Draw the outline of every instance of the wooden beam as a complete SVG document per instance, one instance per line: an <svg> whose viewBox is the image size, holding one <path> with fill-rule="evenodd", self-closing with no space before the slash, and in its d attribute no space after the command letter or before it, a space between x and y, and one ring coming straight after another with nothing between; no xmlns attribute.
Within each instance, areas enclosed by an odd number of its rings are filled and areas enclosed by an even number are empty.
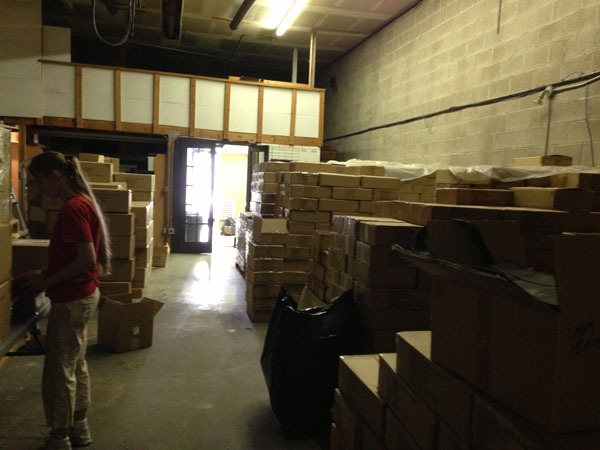
<svg viewBox="0 0 600 450"><path fill-rule="evenodd" d="M264 107L264 86L259 86L258 106L257 129L256 142L262 142L263 134L263 129Z"/></svg>
<svg viewBox="0 0 600 450"><path fill-rule="evenodd" d="M114 70L114 106L115 130L120 131L122 130L121 113L121 74L120 70Z"/></svg>
<svg viewBox="0 0 600 450"><path fill-rule="evenodd" d="M319 134L318 138L319 142L318 146L322 146L323 144L324 132L324 123L325 101L325 93L323 90L320 94L320 101L319 124Z"/></svg>
<svg viewBox="0 0 600 450"><path fill-rule="evenodd" d="M153 100L153 133L158 133L159 119L160 92L160 75L154 73Z"/></svg>
<svg viewBox="0 0 600 450"><path fill-rule="evenodd" d="M113 131L115 128L115 121L96 120L86 119L82 119L80 127L88 129L102 130L107 131Z"/></svg>
<svg viewBox="0 0 600 450"><path fill-rule="evenodd" d="M188 136L195 136L195 123L196 91L196 79L190 79L190 95L189 118L189 129Z"/></svg>
<svg viewBox="0 0 600 450"><path fill-rule="evenodd" d="M223 138L225 140L229 140L229 134L230 112L231 90L231 84L227 81L225 88L225 94L224 103L225 101L224 110Z"/></svg>
<svg viewBox="0 0 600 450"><path fill-rule="evenodd" d="M293 88L292 93L291 111L290 124L290 145L294 145L295 141L295 132L296 120L297 98L297 90Z"/></svg>
<svg viewBox="0 0 600 450"><path fill-rule="evenodd" d="M82 106L83 102L82 93L83 89L82 82L82 67L78 66L76 68L76 80L75 78L76 85L75 90L76 112L76 127L81 129L82 125Z"/></svg>
<svg viewBox="0 0 600 450"><path fill-rule="evenodd" d="M217 130L199 129L195 129L194 132L195 132L194 136L197 137L215 140L224 140L224 135L223 131Z"/></svg>

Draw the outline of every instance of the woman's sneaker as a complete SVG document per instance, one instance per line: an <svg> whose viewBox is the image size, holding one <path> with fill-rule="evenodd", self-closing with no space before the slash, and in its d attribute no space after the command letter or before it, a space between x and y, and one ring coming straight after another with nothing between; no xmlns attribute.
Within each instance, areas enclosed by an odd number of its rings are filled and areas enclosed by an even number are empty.
<svg viewBox="0 0 600 450"><path fill-rule="evenodd" d="M87 419L82 420L74 422L72 427L69 430L69 435L70 441L73 446L78 447L86 446L91 444L92 440L88 424Z"/></svg>
<svg viewBox="0 0 600 450"><path fill-rule="evenodd" d="M54 439L50 437L47 437L43 450L72 450L72 446L68 437L63 439Z"/></svg>

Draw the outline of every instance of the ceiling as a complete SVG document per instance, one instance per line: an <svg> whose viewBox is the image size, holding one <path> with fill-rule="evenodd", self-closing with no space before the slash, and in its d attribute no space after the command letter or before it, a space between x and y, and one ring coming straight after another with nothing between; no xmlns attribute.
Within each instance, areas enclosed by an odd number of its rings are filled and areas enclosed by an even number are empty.
<svg viewBox="0 0 600 450"><path fill-rule="evenodd" d="M72 33L72 61L79 62L140 68L221 77L232 75L287 81L291 81L293 49L298 48L298 82L308 82L308 66L311 30L316 31L317 50L316 54L317 72L336 60L410 8L421 0L310 0L288 31L278 38L274 31L260 26L270 12L270 4L282 0L256 0L244 16L237 29L231 30L230 24L244 0L137 0L133 35L120 47L112 47L101 42L95 33L92 18L92 0L43 0L43 24L71 27ZM127 29L129 0L96 0L96 23L101 35L108 41L115 42L125 35ZM171 30L181 27L176 39L168 39L163 32L163 9L182 3L181 14L172 14ZM106 3L117 2L119 7L114 15L109 12Z"/></svg>

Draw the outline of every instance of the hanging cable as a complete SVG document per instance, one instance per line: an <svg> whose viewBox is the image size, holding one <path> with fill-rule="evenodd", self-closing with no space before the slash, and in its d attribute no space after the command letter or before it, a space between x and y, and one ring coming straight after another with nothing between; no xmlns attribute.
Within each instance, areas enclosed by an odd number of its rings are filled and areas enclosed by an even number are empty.
<svg viewBox="0 0 600 450"><path fill-rule="evenodd" d="M117 42L110 42L101 36L97 26L96 19L96 0L92 0L92 20L94 29L97 36L101 41L107 45L111 46L116 47L120 46L127 42L134 32L135 12L135 6L136 0L129 0L128 17L128 21L126 34L122 39Z"/></svg>

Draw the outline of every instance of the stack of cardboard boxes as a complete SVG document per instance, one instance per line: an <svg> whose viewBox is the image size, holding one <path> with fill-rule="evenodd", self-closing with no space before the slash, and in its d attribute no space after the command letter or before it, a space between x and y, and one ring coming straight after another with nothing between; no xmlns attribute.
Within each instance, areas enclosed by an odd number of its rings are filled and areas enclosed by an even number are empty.
<svg viewBox="0 0 600 450"><path fill-rule="evenodd" d="M0 253L2 256L0 258L0 338L8 333L10 326L11 304L11 280L10 282L12 267L12 228L10 222L12 218L12 206L9 194L11 187L11 164L6 163L10 160L10 131L0 126L0 159L4 162L0 170Z"/></svg>
<svg viewBox="0 0 600 450"><path fill-rule="evenodd" d="M252 213L240 212L237 220L236 221L236 242L235 240L236 254L235 259L236 267L244 274L246 270L248 248L247 237L247 233L252 224Z"/></svg>

